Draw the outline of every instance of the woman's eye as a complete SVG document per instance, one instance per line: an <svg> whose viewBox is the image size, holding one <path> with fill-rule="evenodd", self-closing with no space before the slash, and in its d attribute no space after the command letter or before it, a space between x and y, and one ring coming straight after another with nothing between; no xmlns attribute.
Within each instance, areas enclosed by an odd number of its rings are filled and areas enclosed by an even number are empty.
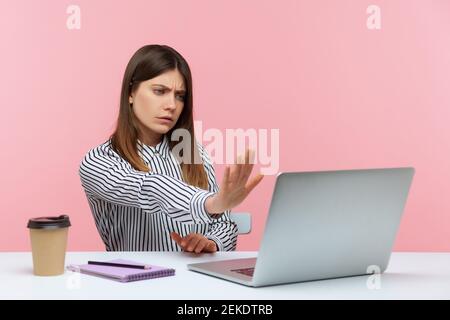
<svg viewBox="0 0 450 320"><path fill-rule="evenodd" d="M155 94L160 95L164 94L165 92L165 90L161 89L155 89L153 90ZM185 95L177 95L177 99L181 101L184 101L185 99Z"/></svg>

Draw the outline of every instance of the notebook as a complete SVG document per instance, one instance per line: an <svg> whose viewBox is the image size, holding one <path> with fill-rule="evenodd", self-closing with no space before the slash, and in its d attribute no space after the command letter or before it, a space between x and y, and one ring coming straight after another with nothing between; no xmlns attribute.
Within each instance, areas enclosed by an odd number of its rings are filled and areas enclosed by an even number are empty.
<svg viewBox="0 0 450 320"><path fill-rule="evenodd" d="M138 269L122 267L106 266L89 264L75 265L72 264L67 266L67 269L73 271L118 281L123 282L128 282L148 279L171 276L175 275L175 269L152 265L150 269ZM107 262L115 263L130 264L139 264L138 262L120 259L116 259Z"/></svg>

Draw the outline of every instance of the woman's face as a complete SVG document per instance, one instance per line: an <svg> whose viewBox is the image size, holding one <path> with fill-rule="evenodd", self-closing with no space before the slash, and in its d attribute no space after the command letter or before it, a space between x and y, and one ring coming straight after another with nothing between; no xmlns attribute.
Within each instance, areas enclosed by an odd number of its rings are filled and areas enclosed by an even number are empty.
<svg viewBox="0 0 450 320"><path fill-rule="evenodd" d="M129 98L129 102L133 104L133 111L138 123L140 135L140 139L146 144L151 145L156 145L167 132L174 127L184 107L185 88L183 78L179 71L175 69L166 72L152 79L141 82Z"/></svg>

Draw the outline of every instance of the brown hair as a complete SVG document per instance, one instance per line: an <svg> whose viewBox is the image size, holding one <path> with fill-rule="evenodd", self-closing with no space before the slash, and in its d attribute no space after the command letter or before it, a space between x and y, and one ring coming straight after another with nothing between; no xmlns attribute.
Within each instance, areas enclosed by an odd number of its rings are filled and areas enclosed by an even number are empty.
<svg viewBox="0 0 450 320"><path fill-rule="evenodd" d="M149 172L151 169L147 167L139 155L137 150L138 128L136 125L136 119L129 102L129 95L136 90L141 82L151 79L167 71L174 70L178 70L182 76L184 80L186 90L183 110L176 124L170 131L165 134L168 136L170 151L176 145L177 141L173 141L170 138L174 130L181 128L188 130L190 134L190 143L191 159L199 159L199 152L195 138L193 122L193 106L192 81L190 69L187 62L177 51L170 47L165 45L146 45L135 52L131 58L126 68L123 79L120 100L120 108L116 128L114 132L111 136L111 141L113 149L132 165L133 168L140 171ZM208 179L203 164L193 161L193 163L180 162L184 182L206 190L208 187ZM179 143L187 143L187 141L183 141ZM182 151L179 155L183 156Z"/></svg>

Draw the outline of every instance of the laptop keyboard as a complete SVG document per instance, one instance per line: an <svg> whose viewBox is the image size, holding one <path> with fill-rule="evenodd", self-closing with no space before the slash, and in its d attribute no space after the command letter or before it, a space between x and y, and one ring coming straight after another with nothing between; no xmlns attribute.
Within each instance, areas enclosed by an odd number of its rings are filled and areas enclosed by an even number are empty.
<svg viewBox="0 0 450 320"><path fill-rule="evenodd" d="M231 270L231 271L246 275L252 277L254 272L254 267L250 267L252 268L247 268L237 269Z"/></svg>

